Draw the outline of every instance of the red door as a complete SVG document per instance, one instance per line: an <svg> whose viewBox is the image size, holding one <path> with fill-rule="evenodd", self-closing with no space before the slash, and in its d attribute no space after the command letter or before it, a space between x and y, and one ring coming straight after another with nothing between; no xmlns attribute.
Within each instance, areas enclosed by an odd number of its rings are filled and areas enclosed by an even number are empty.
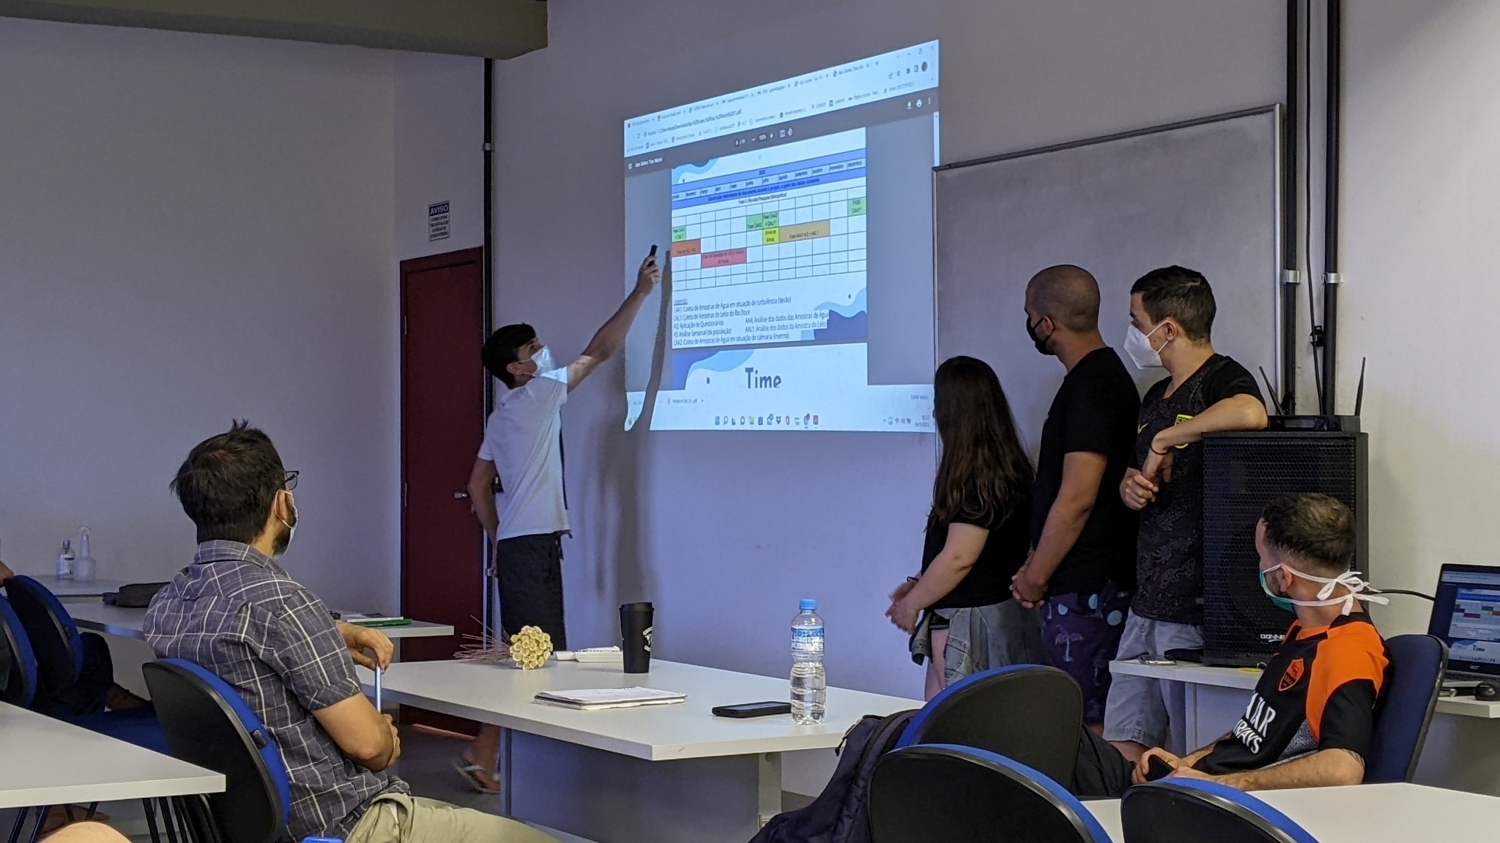
<svg viewBox="0 0 1500 843"><path fill-rule="evenodd" d="M465 487L483 435L485 374L479 357L484 339L482 249L474 249L402 262L400 295L403 332L401 348L402 538L401 613L414 619L451 624L457 633L454 637L406 639L400 643L403 661L449 659L469 635L480 635L484 590L482 530L471 511Z"/></svg>

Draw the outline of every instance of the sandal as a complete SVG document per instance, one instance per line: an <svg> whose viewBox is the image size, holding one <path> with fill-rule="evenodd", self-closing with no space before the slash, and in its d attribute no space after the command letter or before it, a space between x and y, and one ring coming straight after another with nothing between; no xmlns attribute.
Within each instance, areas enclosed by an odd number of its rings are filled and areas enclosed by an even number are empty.
<svg viewBox="0 0 1500 843"><path fill-rule="evenodd" d="M472 790L479 793L489 795L496 795L500 793L500 786L493 771L481 765L470 763L466 758L457 758L452 761L453 767L466 781Z"/></svg>

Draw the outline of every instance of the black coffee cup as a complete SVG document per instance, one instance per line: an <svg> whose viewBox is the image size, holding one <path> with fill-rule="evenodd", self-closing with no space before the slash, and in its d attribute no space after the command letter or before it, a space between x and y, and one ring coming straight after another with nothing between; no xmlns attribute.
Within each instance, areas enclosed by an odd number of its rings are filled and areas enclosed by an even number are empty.
<svg viewBox="0 0 1500 843"><path fill-rule="evenodd" d="M639 602L621 605L620 612L624 672L628 674L640 674L649 673L654 609L651 602Z"/></svg>

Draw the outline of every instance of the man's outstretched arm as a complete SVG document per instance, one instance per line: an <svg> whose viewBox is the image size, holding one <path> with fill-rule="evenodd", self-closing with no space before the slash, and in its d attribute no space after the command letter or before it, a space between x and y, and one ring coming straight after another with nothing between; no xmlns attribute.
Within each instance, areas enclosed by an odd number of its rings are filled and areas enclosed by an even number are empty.
<svg viewBox="0 0 1500 843"><path fill-rule="evenodd" d="M596 333L584 352L568 366L568 388L571 392L603 362L615 354L623 344L631 326L648 296L656 287L660 279L660 269L657 264L656 255L646 257L639 269L636 286L617 311Z"/></svg>
<svg viewBox="0 0 1500 843"><path fill-rule="evenodd" d="M1173 775L1211 779L1245 791L1318 787L1359 784L1363 781L1365 766L1363 758L1353 751L1335 748L1317 751L1294 760L1260 769L1217 776L1208 776L1190 768L1179 768Z"/></svg>

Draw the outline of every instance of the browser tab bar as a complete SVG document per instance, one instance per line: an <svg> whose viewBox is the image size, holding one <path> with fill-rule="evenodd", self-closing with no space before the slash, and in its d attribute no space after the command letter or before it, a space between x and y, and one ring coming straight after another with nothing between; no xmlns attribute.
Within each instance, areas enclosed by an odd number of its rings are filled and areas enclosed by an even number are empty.
<svg viewBox="0 0 1500 843"><path fill-rule="evenodd" d="M938 41L932 41L840 66L627 120L624 124L624 155L628 157L741 132L791 120L795 120L898 97L915 98L916 93L938 88Z"/></svg>

